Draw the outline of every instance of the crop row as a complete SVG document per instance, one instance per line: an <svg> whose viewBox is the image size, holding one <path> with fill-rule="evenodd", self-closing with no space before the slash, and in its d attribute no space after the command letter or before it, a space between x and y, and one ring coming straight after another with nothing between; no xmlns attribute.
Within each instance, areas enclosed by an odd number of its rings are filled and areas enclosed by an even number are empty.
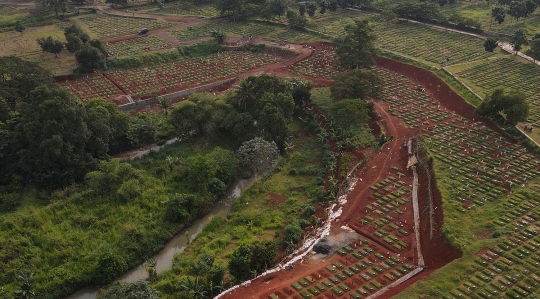
<svg viewBox="0 0 540 299"><path fill-rule="evenodd" d="M524 92L530 105L529 122L538 122L540 119L540 85L538 79L540 76L540 68L532 64L519 61L511 57L507 57L494 60L490 60L457 73L457 75L467 79L477 86L485 89L489 92L496 88L501 87L511 89L515 89Z"/></svg>
<svg viewBox="0 0 540 299"><path fill-rule="evenodd" d="M106 43L105 46L106 49L109 54L115 57L137 55L146 52L156 51L164 49L168 49L174 47L173 44L159 37L152 35L149 35L141 37L112 43Z"/></svg>
<svg viewBox="0 0 540 299"><path fill-rule="evenodd" d="M89 29L97 35L99 39L103 39L108 38L133 34L137 34L138 30L142 28L147 28L150 30L161 29L181 24L177 22L166 22L158 20L124 17L110 15L92 14L80 18L79 20L83 22Z"/></svg>
<svg viewBox="0 0 540 299"><path fill-rule="evenodd" d="M279 62L281 58L267 54L256 54L241 52L225 52L211 55L204 58L188 59L178 62L153 67L127 70L123 71L114 71L109 73L115 82L130 94L138 96L146 95L157 92L161 93L165 91L176 89L186 89L198 85L216 81L228 77L238 74L257 67L273 63Z"/></svg>
<svg viewBox="0 0 540 299"><path fill-rule="evenodd" d="M184 29L167 32L167 34L180 40L189 40L203 37L207 37L211 35L212 30L216 30L221 32L228 36L232 35L237 36L243 36L247 37L270 33L276 30L276 26L274 25L255 22L221 22L219 23L207 24L188 27Z"/></svg>

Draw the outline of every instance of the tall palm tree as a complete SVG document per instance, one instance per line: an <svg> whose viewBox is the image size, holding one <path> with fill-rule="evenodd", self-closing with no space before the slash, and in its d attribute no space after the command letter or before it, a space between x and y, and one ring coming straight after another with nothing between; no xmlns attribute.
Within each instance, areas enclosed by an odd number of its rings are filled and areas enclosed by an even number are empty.
<svg viewBox="0 0 540 299"><path fill-rule="evenodd" d="M35 280L35 278L33 278L33 273L27 274L23 272L21 272L17 277L20 281L20 282L15 293L17 299L31 299L35 298L35 293L33 289L33 285Z"/></svg>
<svg viewBox="0 0 540 299"><path fill-rule="evenodd" d="M188 277L182 281L180 285L180 287L186 291L189 295L191 299L204 299L208 298L208 293L205 287L202 283L199 282L199 277L197 277L193 280Z"/></svg>

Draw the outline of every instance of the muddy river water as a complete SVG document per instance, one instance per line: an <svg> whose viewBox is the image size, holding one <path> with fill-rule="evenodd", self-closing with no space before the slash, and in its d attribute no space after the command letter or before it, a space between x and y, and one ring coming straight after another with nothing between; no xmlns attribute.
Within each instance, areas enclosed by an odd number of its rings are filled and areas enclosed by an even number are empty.
<svg viewBox="0 0 540 299"><path fill-rule="evenodd" d="M187 240L186 233L192 241L215 216L226 217L234 202L255 178L253 177L246 180L241 179L236 181L228 188L227 192L218 203L216 203L209 213L202 217L192 222L191 225L180 231L170 240L165 245L161 251L152 257L156 262L156 269L158 274L164 271L172 269L174 254L183 252L187 245ZM147 278L147 272L142 265L129 271L115 281L118 281L127 283L136 281ZM90 285L65 298L66 299L93 299L97 298L99 289L95 286Z"/></svg>

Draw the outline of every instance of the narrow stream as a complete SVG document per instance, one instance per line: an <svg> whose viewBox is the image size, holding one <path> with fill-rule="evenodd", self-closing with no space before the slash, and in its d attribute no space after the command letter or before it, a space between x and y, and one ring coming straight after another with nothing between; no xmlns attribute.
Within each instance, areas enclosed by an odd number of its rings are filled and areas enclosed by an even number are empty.
<svg viewBox="0 0 540 299"><path fill-rule="evenodd" d="M219 202L215 204L209 213L193 222L190 226L182 230L166 243L163 249L151 258L156 259L156 269L158 274L164 271L172 269L173 258L175 254L183 252L187 245L186 231L189 235L191 240L194 240L195 238L212 219L217 216L226 217L234 202L256 177L245 180L241 179L234 182L229 188L227 192ZM115 281L119 281L127 283L136 281L147 278L147 272L142 265L129 271ZM96 286L90 285L65 298L66 299L96 299L99 290Z"/></svg>

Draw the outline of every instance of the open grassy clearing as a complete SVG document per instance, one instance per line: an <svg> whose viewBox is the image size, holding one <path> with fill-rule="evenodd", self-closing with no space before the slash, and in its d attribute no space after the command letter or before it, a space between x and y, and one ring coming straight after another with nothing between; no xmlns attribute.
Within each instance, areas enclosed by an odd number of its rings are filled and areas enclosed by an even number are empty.
<svg viewBox="0 0 540 299"><path fill-rule="evenodd" d="M39 55L42 52L40 47L36 41L39 38L50 36L63 42L65 42L65 38L62 29L56 25L46 25L48 26L34 27L29 27L22 33L11 31L0 33L0 56L9 56L13 55L26 58Z"/></svg>
<svg viewBox="0 0 540 299"><path fill-rule="evenodd" d="M55 75L63 75L72 73L72 67L77 65L74 55L65 50L56 58L52 53L44 53L36 41L37 38L50 36L61 41L65 42L63 31L59 25L48 25L39 27L29 27L22 33L11 31L0 33L0 56L16 56L28 60L38 62L45 68L49 70Z"/></svg>
<svg viewBox="0 0 540 299"><path fill-rule="evenodd" d="M400 294L395 298L409 298L422 294L429 298L515 298L538 294L539 277L538 268L540 257L535 252L540 245L538 234L540 219L540 204L537 200L540 161L520 146L509 142L503 137L478 123L471 123L451 112L437 108L438 102L419 92L414 83L402 76L387 72L381 72L386 82L394 81L385 88L385 101L390 103L390 112L404 120L409 127L420 129L424 132L423 145L433 158L437 184L442 195L445 220L443 231L449 240L464 251L464 257L451 263L435 274Z"/></svg>
<svg viewBox="0 0 540 299"><path fill-rule="evenodd" d="M132 39L111 43L105 43L105 48L109 54L115 57L138 55L142 53L163 50L173 48L174 46L173 44L159 37L152 35L149 35L138 38Z"/></svg>
<svg viewBox="0 0 540 299"><path fill-rule="evenodd" d="M147 28L150 30L165 28L181 24L177 22L167 22L159 20L124 17L109 15L103 15L94 14L81 17L75 20L82 23L98 38L102 39L133 34L137 34L138 30L142 28Z"/></svg>
<svg viewBox="0 0 540 299"><path fill-rule="evenodd" d="M17 20L22 21L30 12L30 8L28 7L24 7L12 5L8 5L0 4L0 27L10 25L17 21Z"/></svg>
<svg viewBox="0 0 540 299"><path fill-rule="evenodd" d="M490 92L494 89L500 87L511 89L516 89L525 93L530 104L530 109L529 116L527 121L533 123L540 121L540 86L537 81L540 76L540 68L533 64L513 55L505 55L496 59L488 60L484 62L467 67L465 64L461 69L453 70L451 67L449 70L454 72L458 77L463 78L468 85L477 86L486 93Z"/></svg>
<svg viewBox="0 0 540 299"><path fill-rule="evenodd" d="M495 3L483 1L459 1L455 4L447 4L441 7L442 14L446 17L450 17L457 12L461 16L472 19L479 22L482 30L489 30L512 35L515 30L522 29L527 29L530 33L540 31L540 12L538 9L528 17L517 21L507 14L504 22L500 26L494 21L490 29L491 10ZM402 2L407 2L404 0L395 0L391 2L380 0L374 2L373 6L382 9L388 6Z"/></svg>
<svg viewBox="0 0 540 299"><path fill-rule="evenodd" d="M494 5L485 1L468 2L464 1L456 5L447 5L442 8L443 13L449 16L456 11L462 16L476 20L481 23L481 29L500 32L512 35L517 29L526 29L532 34L540 31L540 12L538 9L532 14L526 18L521 19L517 21L507 14L504 22L499 25L495 21L492 23L490 29L491 9Z"/></svg>

